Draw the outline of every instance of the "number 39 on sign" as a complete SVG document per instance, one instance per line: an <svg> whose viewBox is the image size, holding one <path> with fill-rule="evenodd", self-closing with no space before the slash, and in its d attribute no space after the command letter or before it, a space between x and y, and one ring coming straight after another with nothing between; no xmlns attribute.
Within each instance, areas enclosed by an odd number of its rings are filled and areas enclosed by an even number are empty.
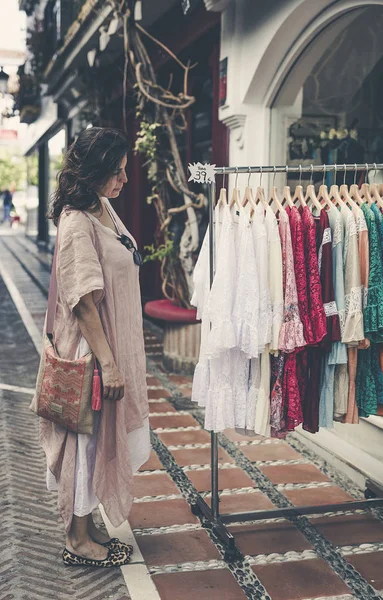
<svg viewBox="0 0 383 600"><path fill-rule="evenodd" d="M205 164L198 162L189 165L190 176L188 181L193 181L197 183L206 184L214 183L215 179L215 165Z"/></svg>

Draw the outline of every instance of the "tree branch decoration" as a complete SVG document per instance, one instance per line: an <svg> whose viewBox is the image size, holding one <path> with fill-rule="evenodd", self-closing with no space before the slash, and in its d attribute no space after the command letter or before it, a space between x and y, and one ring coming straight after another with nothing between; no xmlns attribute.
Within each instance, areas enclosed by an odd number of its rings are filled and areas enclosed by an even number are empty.
<svg viewBox="0 0 383 600"><path fill-rule="evenodd" d="M123 89L123 120L126 131L129 105L129 94L134 90L136 101L136 114L141 123L134 149L145 158L145 164L148 168L148 176L152 189L148 202L153 203L159 222L159 229L157 242L159 251L155 251L154 247L149 247L153 258L161 261L162 290L166 297L184 307L190 307L189 301L192 287L193 255L199 248L198 222L196 212L207 204L203 194L195 194L189 189L177 142L177 133L186 129L186 111L196 100L188 94L188 74L193 65L182 63L174 53L140 26L134 19L135 0L108 0L122 20L123 26L124 56ZM159 85L149 54L143 42L143 35L166 51L184 72L183 81L183 89L177 95L170 90L171 82L167 89ZM174 216L185 214L185 227L181 236L174 233Z"/></svg>

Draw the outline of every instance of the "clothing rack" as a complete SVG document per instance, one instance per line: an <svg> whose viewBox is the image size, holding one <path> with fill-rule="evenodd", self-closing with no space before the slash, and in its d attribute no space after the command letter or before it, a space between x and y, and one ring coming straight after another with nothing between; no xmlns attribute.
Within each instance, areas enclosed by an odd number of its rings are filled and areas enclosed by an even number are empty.
<svg viewBox="0 0 383 600"><path fill-rule="evenodd" d="M237 553L234 538L227 528L226 524L276 518L287 518L291 517L345 510L360 510L379 507L383 507L383 486L371 480L366 479L365 500L315 506L290 507L231 514L219 514L219 497L218 486L219 472L218 449L218 434L211 431L211 508L202 497L198 497L192 507L193 514L203 515L216 534L225 545L227 560L234 559ZM383 170L383 164L366 164L325 165L297 166L245 166L223 167L210 166L210 170L214 170L215 175L266 173L282 173L287 174L292 172L301 174L319 172L325 174L329 172L342 173L348 171L374 171ZM215 270L214 215L214 204L216 193L215 180L208 184L209 226L210 282L212 287Z"/></svg>

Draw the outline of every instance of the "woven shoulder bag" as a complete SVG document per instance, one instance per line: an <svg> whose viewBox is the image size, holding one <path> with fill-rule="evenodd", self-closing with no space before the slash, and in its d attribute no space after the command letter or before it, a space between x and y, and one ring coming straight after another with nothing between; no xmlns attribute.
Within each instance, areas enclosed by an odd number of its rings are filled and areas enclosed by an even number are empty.
<svg viewBox="0 0 383 600"><path fill-rule="evenodd" d="M46 322L46 329L37 379L35 395L30 406L31 410L39 416L75 433L93 434L93 410L101 410L101 382L96 359L91 351L83 357L73 360L62 359L58 354L53 335L55 314L58 296L56 271L59 229L57 229L57 237L52 266Z"/></svg>

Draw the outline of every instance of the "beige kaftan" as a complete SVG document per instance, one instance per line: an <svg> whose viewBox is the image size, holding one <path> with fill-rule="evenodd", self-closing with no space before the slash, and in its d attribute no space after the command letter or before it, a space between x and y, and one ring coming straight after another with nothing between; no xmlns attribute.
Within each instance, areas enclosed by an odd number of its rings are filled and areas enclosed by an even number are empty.
<svg viewBox="0 0 383 600"><path fill-rule="evenodd" d="M128 439L128 433L141 427L148 414L146 379L146 368L139 283L139 268L134 264L132 253L121 244L116 233L103 225L91 215L80 211L64 210L59 227L57 267L58 299L55 320L55 339L59 353L62 357L70 359L75 357L81 334L77 319L73 312L81 297L91 292L97 305L104 330L118 368L125 381L125 397L119 402L104 401L99 425L93 481L93 491L104 507L107 515L114 526L118 526L128 518L133 499L132 491L132 470ZM74 483L76 456L77 435L42 419L40 432L49 470L55 475L59 488L59 510L68 531L72 519L74 503ZM128 234L126 229L109 204L121 232Z"/></svg>

